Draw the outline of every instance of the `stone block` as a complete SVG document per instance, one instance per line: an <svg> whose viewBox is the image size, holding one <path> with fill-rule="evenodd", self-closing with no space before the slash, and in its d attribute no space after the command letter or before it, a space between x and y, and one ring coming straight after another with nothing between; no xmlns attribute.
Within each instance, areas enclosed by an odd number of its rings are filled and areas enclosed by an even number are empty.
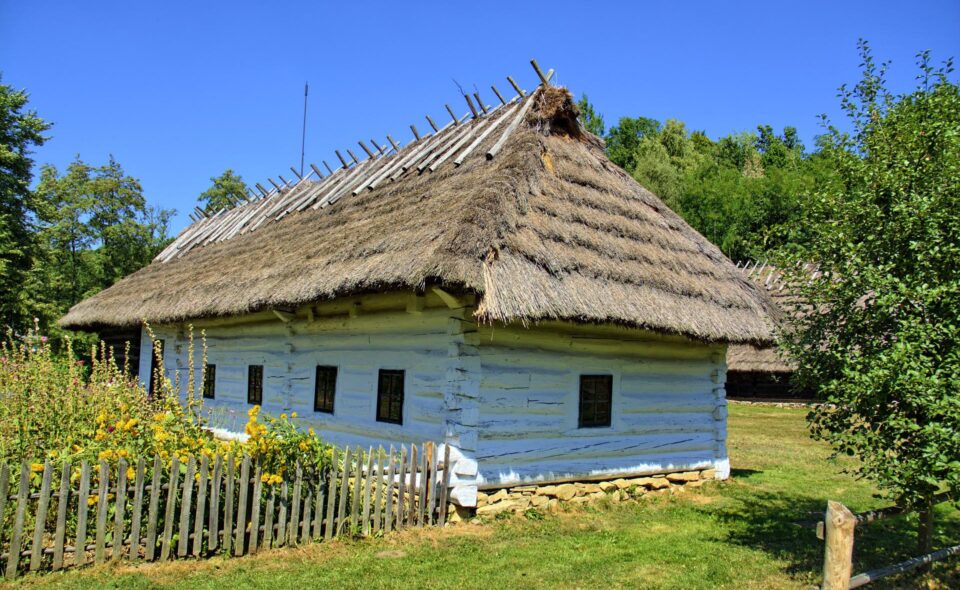
<svg viewBox="0 0 960 590"><path fill-rule="evenodd" d="M562 501L567 501L577 496L579 491L578 486L574 484L564 484L559 486L556 491L556 497Z"/></svg>
<svg viewBox="0 0 960 590"><path fill-rule="evenodd" d="M700 480L700 473L697 471L690 471L688 472L683 472L666 474L666 479L671 482L676 483L681 483Z"/></svg>

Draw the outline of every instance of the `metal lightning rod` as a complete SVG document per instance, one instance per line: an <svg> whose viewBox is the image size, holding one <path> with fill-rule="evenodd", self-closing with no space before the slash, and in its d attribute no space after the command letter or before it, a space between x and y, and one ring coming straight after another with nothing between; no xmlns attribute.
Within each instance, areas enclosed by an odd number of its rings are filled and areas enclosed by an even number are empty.
<svg viewBox="0 0 960 590"><path fill-rule="evenodd" d="M303 123L302 134L301 151L300 174L301 179L304 172L305 146L306 122L307 118L307 107L308 87L308 83L305 81L304 94L304 100Z"/></svg>

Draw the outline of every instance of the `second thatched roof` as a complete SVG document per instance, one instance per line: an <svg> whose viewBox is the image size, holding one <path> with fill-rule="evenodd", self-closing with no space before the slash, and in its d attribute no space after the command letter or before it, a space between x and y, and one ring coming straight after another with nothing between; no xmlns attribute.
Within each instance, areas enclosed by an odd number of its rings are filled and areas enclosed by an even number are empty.
<svg viewBox="0 0 960 590"><path fill-rule="evenodd" d="M710 341L761 343L770 341L773 324L769 297L696 231L605 156L602 142L582 129L569 91L543 86L537 92L417 140L391 154L374 157L318 182L305 181L272 197L241 206L188 227L169 248L150 265L73 307L60 322L69 329L94 329L150 322L165 323L217 316L235 316L272 308L284 309L344 296L397 289L421 289L432 283L478 295L476 315L481 321L528 322L551 319L623 325Z"/></svg>

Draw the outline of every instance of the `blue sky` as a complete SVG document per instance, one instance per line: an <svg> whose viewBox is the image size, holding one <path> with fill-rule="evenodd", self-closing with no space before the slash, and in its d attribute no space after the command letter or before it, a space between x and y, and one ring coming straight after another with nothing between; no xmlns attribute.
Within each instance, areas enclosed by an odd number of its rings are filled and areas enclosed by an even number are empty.
<svg viewBox="0 0 960 590"><path fill-rule="evenodd" d="M937 60L960 55L960 1L929 2L560 2L385 3L341 2L61 2L0 0L0 67L4 82L30 91L32 107L54 124L50 141L36 152L35 161L65 167L76 154L97 165L113 154L130 174L140 179L150 203L179 210L173 232L183 228L197 196L224 169L233 168L250 184L281 173L290 179L288 167L299 163L303 84L310 81L306 161L335 163L334 148L357 149L357 139L410 139L409 123L426 130L424 115L445 119L444 102L465 110L453 80L493 101L490 83L506 92L511 74L528 90L536 84L529 58L557 71L557 81L579 94L585 91L610 124L622 116L676 117L714 137L768 123L776 128L794 124L808 146L817 132L817 114L837 114L836 88L858 78L857 38L868 38L878 58L892 60L891 86L898 91L910 90L915 75L914 54L930 48Z"/></svg>

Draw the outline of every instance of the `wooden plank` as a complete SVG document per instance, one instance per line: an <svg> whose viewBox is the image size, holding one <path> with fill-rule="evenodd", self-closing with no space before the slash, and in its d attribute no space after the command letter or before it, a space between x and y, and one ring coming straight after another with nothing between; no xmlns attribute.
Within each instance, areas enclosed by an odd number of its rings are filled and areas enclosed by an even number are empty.
<svg viewBox="0 0 960 590"><path fill-rule="evenodd" d="M156 554L156 542L157 526L159 519L159 500L161 488L162 464L159 456L155 456L153 467L149 504L148 509L147 533L144 551L146 561L154 561Z"/></svg>
<svg viewBox="0 0 960 590"><path fill-rule="evenodd" d="M206 504L209 473L209 458L205 455L201 455L199 470L199 476L193 534L193 549L192 553L195 557L199 557L202 553L203 537L203 527L205 519L205 510Z"/></svg>
<svg viewBox="0 0 960 590"><path fill-rule="evenodd" d="M52 569L56 571L62 568L64 564L63 560L66 528L66 519L71 489L70 483L71 471L71 461L65 461L62 467L58 501L56 526L54 537L54 546L52 562ZM4 468L5 474L0 474L0 515L3 515L3 502L7 493L4 475L8 478L9 473L5 465Z"/></svg>
<svg viewBox="0 0 960 590"><path fill-rule="evenodd" d="M523 120L527 112L534 102L534 98L528 98L519 110L517 114L497 141L486 154L488 160L493 158L503 147L510 136L520 124Z"/></svg>
<svg viewBox="0 0 960 590"><path fill-rule="evenodd" d="M171 465L169 470L164 518L164 527L162 532L161 541L160 560L166 560L169 558L171 550L171 543L175 514L175 510L178 488L180 463L178 458L175 454L171 460Z"/></svg>
<svg viewBox="0 0 960 590"><path fill-rule="evenodd" d="M385 510L383 527L386 532L390 532L393 527L394 520L393 517L393 510L394 502L393 498L395 489L394 480L397 457L395 452L395 448L392 444L389 451L386 485L385 492Z"/></svg>
<svg viewBox="0 0 960 590"><path fill-rule="evenodd" d="M430 456L430 450L429 443L424 443L421 448L422 449L420 467L420 473L418 485L418 498L417 513L416 517L417 525L422 527L424 523L427 495L427 488L429 480L428 472Z"/></svg>
<svg viewBox="0 0 960 590"><path fill-rule="evenodd" d="M325 503L324 484L322 475L318 477L316 487L313 529L311 539L316 541L321 540L323 516L323 510Z"/></svg>
<svg viewBox="0 0 960 590"><path fill-rule="evenodd" d="M208 531L208 551L212 552L216 550L219 544L220 533L219 529L220 499L220 495L222 484L223 460L222 455L217 454L214 461L213 472L211 478L210 505Z"/></svg>
<svg viewBox="0 0 960 590"><path fill-rule="evenodd" d="M324 530L324 538L328 540L332 539L335 524L334 519L334 509L336 505L338 471L337 448L334 447L332 451L332 457L330 470L328 474L326 518L326 522Z"/></svg>
<svg viewBox="0 0 960 590"><path fill-rule="evenodd" d="M106 461L101 460L99 468L97 512L96 519L95 548L95 563L99 564L104 562L105 558L106 532L106 527L108 510L109 478L109 466Z"/></svg>
<svg viewBox="0 0 960 590"><path fill-rule="evenodd" d="M285 546L287 539L287 521L288 513L289 491L287 481L281 482L280 503L277 518L278 529L276 538L277 542L276 546Z"/></svg>
<svg viewBox="0 0 960 590"><path fill-rule="evenodd" d="M409 480L408 486L409 494L409 504L407 508L407 526L413 526L416 522L417 502L417 493L418 450L416 445L411 445L408 470Z"/></svg>
<svg viewBox="0 0 960 590"><path fill-rule="evenodd" d="M222 546L224 555L230 555L232 551L233 533L234 500L236 480L235 473L235 457L231 452L226 459L225 490L224 499L225 505L223 522Z"/></svg>
<svg viewBox="0 0 960 590"><path fill-rule="evenodd" d="M269 498L266 505L266 512L265 517L263 539L261 545L263 548L267 549L271 548L274 537L274 527L273 529L274 519L276 494L276 490L275 486L271 484Z"/></svg>
<svg viewBox="0 0 960 590"><path fill-rule="evenodd" d="M258 540L260 528L260 522L262 491L263 482L262 481L262 466L259 461L255 464L253 479L253 491L251 513L251 522L248 554L255 554L258 549Z"/></svg>
<svg viewBox="0 0 960 590"><path fill-rule="evenodd" d="M358 446L356 450L357 454L353 476L353 491L350 500L351 507L350 516L350 532L352 536L358 529L358 519L361 500L361 490L363 475L363 450Z"/></svg>
<svg viewBox="0 0 960 590"><path fill-rule="evenodd" d="M131 518L130 546L129 559L135 559L139 557L139 548L141 541L143 496L145 480L145 462L143 457L139 457L135 471L133 503Z"/></svg>
<svg viewBox="0 0 960 590"><path fill-rule="evenodd" d="M351 462L351 449L347 447L344 453L343 466L341 474L341 483L339 493L339 501L336 521L335 523L334 534L339 535L342 529L345 519L346 503L349 492L349 478Z"/></svg>
<svg viewBox="0 0 960 590"><path fill-rule="evenodd" d="M42 563L43 551L43 539L48 509L49 509L52 474L52 467L48 461L45 461L43 471L36 514L29 569L34 572L40 569Z"/></svg>
<svg viewBox="0 0 960 590"><path fill-rule="evenodd" d="M190 518L192 503L193 490L195 483L196 462L195 458L191 456L188 461L186 471L184 476L179 518L179 525L178 529L179 533L177 552L178 557L185 557L189 551L189 538L191 530L190 523Z"/></svg>
<svg viewBox="0 0 960 590"><path fill-rule="evenodd" d="M8 500L9 486L10 470L8 465L4 464L0 468L0 524L2 522ZM0 526L0 546L2 546L4 528Z"/></svg>
<svg viewBox="0 0 960 590"><path fill-rule="evenodd" d="M301 491L302 485L302 471L299 465L297 465L295 478L292 490L291 506L287 530L288 540L288 545L295 546L298 540L297 537L299 528Z"/></svg>
<svg viewBox="0 0 960 590"><path fill-rule="evenodd" d="M303 504L303 512L301 520L300 533L301 542L308 544L311 539L311 530L312 506L313 496L308 484Z"/></svg>
<svg viewBox="0 0 960 590"><path fill-rule="evenodd" d="M449 443L444 443L443 474L440 495L440 502L439 523L441 526L446 523L451 470L450 461L450 447Z"/></svg>
<svg viewBox="0 0 960 590"><path fill-rule="evenodd" d="M401 445L398 469L398 494L396 504L396 519L395 528L399 529L403 528L404 521L404 509L406 505L405 499L406 481L407 448Z"/></svg>
<svg viewBox="0 0 960 590"><path fill-rule="evenodd" d="M373 447L369 447L368 454L365 477L363 484L362 531L362 535L368 535L370 531L371 488L372 483L374 479Z"/></svg>
<svg viewBox="0 0 960 590"><path fill-rule="evenodd" d="M124 549L124 520L126 516L127 484L127 471L128 465L125 459L121 458L118 462L117 471L117 482L115 500L114 522L112 540L112 560L119 560L122 556Z"/></svg>
<svg viewBox="0 0 960 590"><path fill-rule="evenodd" d="M77 566L86 564L86 536L88 520L88 503L90 484L90 466L85 460L81 464L81 473L78 497L78 509L74 562Z"/></svg>
<svg viewBox="0 0 960 590"><path fill-rule="evenodd" d="M383 479L384 475L384 450L382 446L378 448L377 456L376 475L376 487L374 501L374 506L373 531L375 533L381 530L382 520L383 497L384 483Z"/></svg>
<svg viewBox="0 0 960 590"><path fill-rule="evenodd" d="M5 573L7 579L13 579L17 574L22 547L21 546L22 535L29 497L30 466L24 461L21 466L21 473L17 497L17 502L15 510L13 531L8 551L7 567Z"/></svg>
<svg viewBox="0 0 960 590"><path fill-rule="evenodd" d="M436 455L436 449L433 443L430 443L430 449L429 474L427 512L427 524L433 526L435 522L437 493L438 475L438 467L439 459Z"/></svg>
<svg viewBox="0 0 960 590"><path fill-rule="evenodd" d="M824 520L826 524L822 590L849 590L852 570L852 558L856 520L854 516L847 507L837 501L829 501Z"/></svg>
<svg viewBox="0 0 960 590"><path fill-rule="evenodd" d="M246 514L248 491L250 487L250 457L246 455L242 458L238 494L238 505L236 513L236 523L233 555L240 556L244 554L245 547L246 525Z"/></svg>

